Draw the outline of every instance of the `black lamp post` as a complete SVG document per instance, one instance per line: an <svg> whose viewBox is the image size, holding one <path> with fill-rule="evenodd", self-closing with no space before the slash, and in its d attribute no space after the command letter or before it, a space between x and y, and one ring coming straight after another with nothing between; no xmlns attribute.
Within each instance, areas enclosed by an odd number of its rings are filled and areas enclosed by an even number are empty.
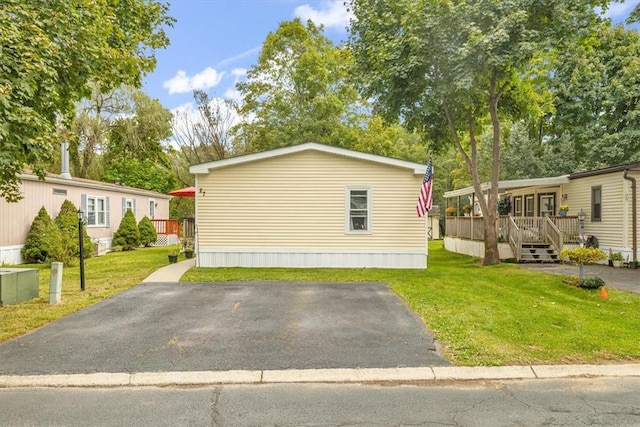
<svg viewBox="0 0 640 427"><path fill-rule="evenodd" d="M579 223L579 231L580 247L584 247L585 241L586 241L584 229L585 212L581 208L577 215ZM579 279L581 283L584 278L584 272L583 265L581 262L579 265Z"/></svg>
<svg viewBox="0 0 640 427"><path fill-rule="evenodd" d="M79 243L79 256L80 274L80 278L81 290L84 291L85 289L84 261L83 225L84 218L84 214L82 210L78 209L77 213L78 219Z"/></svg>
<svg viewBox="0 0 640 427"><path fill-rule="evenodd" d="M579 232L580 246L583 247L586 240L584 232L584 227L585 213L581 208L577 215L578 216L579 226Z"/></svg>

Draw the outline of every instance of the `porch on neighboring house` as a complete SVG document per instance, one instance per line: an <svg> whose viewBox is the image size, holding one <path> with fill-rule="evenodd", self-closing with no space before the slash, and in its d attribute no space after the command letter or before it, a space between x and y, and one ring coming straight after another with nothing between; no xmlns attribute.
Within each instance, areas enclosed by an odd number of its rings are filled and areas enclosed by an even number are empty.
<svg viewBox="0 0 640 427"><path fill-rule="evenodd" d="M515 217L510 215L498 217L496 224L496 234L498 238L499 250L501 259L515 259L519 262L560 262L559 255L565 245L576 246L580 241L578 216ZM484 218L479 216L447 216L445 223L445 248L452 251L478 257L484 257Z"/></svg>
<svg viewBox="0 0 640 427"><path fill-rule="evenodd" d="M195 232L196 228L195 223L195 218L183 218L182 223L178 220L174 219L152 219L157 235L156 245L161 246L165 246L179 244L186 245L189 240L193 241L195 238Z"/></svg>

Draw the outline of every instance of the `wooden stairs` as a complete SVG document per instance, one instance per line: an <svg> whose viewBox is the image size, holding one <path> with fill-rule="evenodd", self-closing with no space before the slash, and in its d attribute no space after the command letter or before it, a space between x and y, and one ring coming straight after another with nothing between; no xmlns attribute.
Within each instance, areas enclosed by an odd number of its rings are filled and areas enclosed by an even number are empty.
<svg viewBox="0 0 640 427"><path fill-rule="evenodd" d="M527 263L556 263L561 261L558 253L552 245L547 243L522 243L520 262Z"/></svg>

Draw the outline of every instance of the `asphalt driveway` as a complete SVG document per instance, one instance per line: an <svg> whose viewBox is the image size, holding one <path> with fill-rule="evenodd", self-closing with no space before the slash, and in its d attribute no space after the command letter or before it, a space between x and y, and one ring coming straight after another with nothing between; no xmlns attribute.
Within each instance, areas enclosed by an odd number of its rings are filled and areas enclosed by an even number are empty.
<svg viewBox="0 0 640 427"><path fill-rule="evenodd" d="M10 375L69 373L252 370L329 368L372 368L446 366L448 362L436 354L433 339L420 320L384 283L228 282L224 283L144 283L79 312L49 324L29 334L0 344L0 374Z"/></svg>

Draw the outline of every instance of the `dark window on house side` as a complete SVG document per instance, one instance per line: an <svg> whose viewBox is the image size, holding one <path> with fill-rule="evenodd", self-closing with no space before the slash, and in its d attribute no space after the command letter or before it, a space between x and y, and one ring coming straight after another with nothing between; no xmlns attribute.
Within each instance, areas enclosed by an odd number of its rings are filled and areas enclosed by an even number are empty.
<svg viewBox="0 0 640 427"><path fill-rule="evenodd" d="M602 191L601 186L591 187L591 222L597 222L602 220Z"/></svg>
<svg viewBox="0 0 640 427"><path fill-rule="evenodd" d="M53 188L53 195L57 195L66 196L67 194L67 190L65 189Z"/></svg>

